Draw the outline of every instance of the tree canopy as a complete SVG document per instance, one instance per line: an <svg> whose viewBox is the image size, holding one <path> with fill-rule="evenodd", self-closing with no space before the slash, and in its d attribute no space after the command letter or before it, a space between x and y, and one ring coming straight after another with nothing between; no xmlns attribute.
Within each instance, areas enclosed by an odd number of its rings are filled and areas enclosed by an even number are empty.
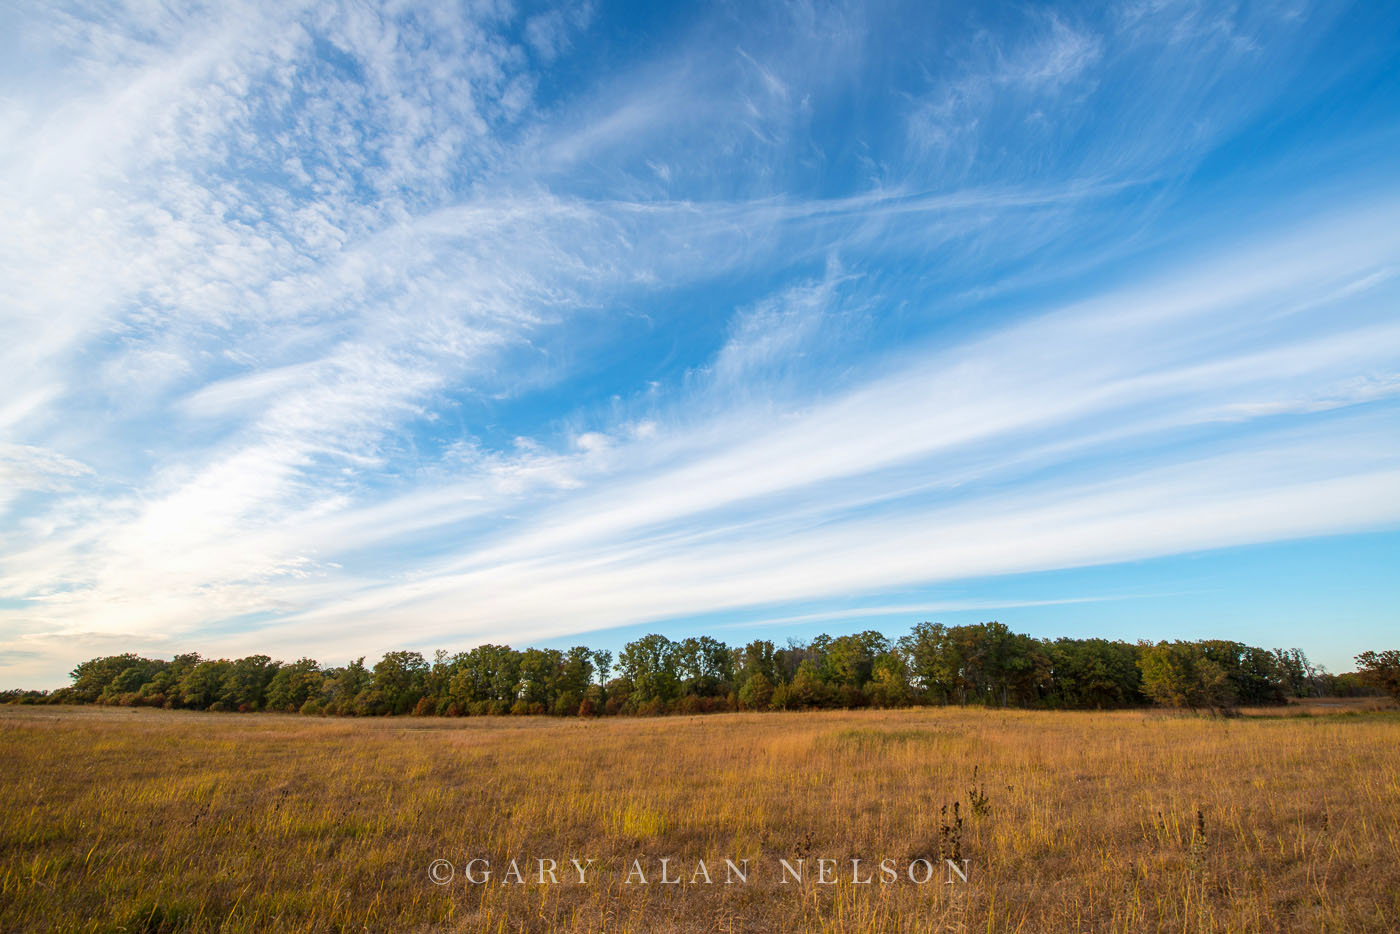
<svg viewBox="0 0 1400 934"><path fill-rule="evenodd" d="M1367 652L1357 657L1362 674L1334 676L1311 664L1301 649L1264 649L1226 640L1129 642L1100 639L1034 638L994 621L954 626L922 621L897 640L872 630L776 645L765 639L734 647L706 635L679 640L652 633L628 643L616 654L579 645L566 650L484 644L463 652L438 651L430 661L420 651L391 651L369 668L362 657L341 667L327 667L308 657L287 664L260 654L237 659L205 659L192 652L166 660L124 654L91 659L74 667L71 686L50 693L10 691L0 696L11 702L99 704L248 712L267 711L344 715L628 714L942 704L1040 708L1112 708L1151 704L1209 710L1284 703L1289 697L1376 692L1400 695L1400 651Z"/></svg>

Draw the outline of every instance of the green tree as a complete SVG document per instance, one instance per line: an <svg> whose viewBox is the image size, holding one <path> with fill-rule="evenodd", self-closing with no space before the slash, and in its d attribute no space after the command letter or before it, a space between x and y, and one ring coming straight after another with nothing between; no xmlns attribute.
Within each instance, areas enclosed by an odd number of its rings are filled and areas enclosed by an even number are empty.
<svg viewBox="0 0 1400 934"><path fill-rule="evenodd" d="M502 713L501 704L506 709L517 700L516 694L520 681L521 654L507 646L484 644L454 658L455 672L450 685L450 697L462 709L481 713L493 708Z"/></svg>
<svg viewBox="0 0 1400 934"><path fill-rule="evenodd" d="M1205 656L1223 670L1230 683L1230 691L1236 703L1247 705L1283 704L1286 699L1282 674L1272 653L1259 648L1228 640L1205 640L1199 643Z"/></svg>
<svg viewBox="0 0 1400 934"><path fill-rule="evenodd" d="M100 703L129 705L139 701L144 688L148 689L170 666L167 661L155 659L138 658L116 675L103 691L99 699Z"/></svg>
<svg viewBox="0 0 1400 934"><path fill-rule="evenodd" d="M873 675L867 687L872 701L881 707L900 707L909 704L911 695L907 665L904 657L900 652L890 650L879 654L872 663Z"/></svg>
<svg viewBox="0 0 1400 934"><path fill-rule="evenodd" d="M808 658L800 664L788 688L791 705L798 707L808 707L825 705L829 700L828 686L820 679L818 665Z"/></svg>
<svg viewBox="0 0 1400 934"><path fill-rule="evenodd" d="M1045 705L1057 708L1112 708L1142 703L1142 674L1138 664L1139 647L1130 643L1104 640L1060 638L1052 642L1047 640L1041 643L1040 651L1049 661L1049 677L1044 693Z"/></svg>
<svg viewBox="0 0 1400 934"><path fill-rule="evenodd" d="M561 714L576 714L588 694L594 669L593 660L593 652L585 646L574 646L563 654L559 670L554 683L554 697L551 703L551 710Z"/></svg>
<svg viewBox="0 0 1400 934"><path fill-rule="evenodd" d="M592 660L597 676L598 683L601 685L606 683L613 664L613 655L611 651L605 650L598 650L593 653Z"/></svg>
<svg viewBox="0 0 1400 934"><path fill-rule="evenodd" d="M755 671L743 684L739 692L739 701L744 710L766 710L770 705L774 691L772 683L760 672Z"/></svg>
<svg viewBox="0 0 1400 934"><path fill-rule="evenodd" d="M1142 672L1144 693L1156 703L1173 707L1221 709L1233 706L1235 698L1228 675L1219 663L1208 657L1202 644L1177 641L1144 646L1139 662Z"/></svg>
<svg viewBox="0 0 1400 934"><path fill-rule="evenodd" d="M889 650L889 642L880 632L866 631L857 634L841 636L831 640L825 651L825 680L829 683L858 689L864 687L873 677L875 659Z"/></svg>
<svg viewBox="0 0 1400 934"><path fill-rule="evenodd" d="M1365 651L1355 657L1358 667L1358 672L1362 681L1368 685L1396 699L1400 699L1400 650Z"/></svg>
<svg viewBox="0 0 1400 934"><path fill-rule="evenodd" d="M322 691L323 677L319 664L313 659L303 657L296 662L281 666L269 682L266 693L266 709L287 712L298 712L313 698L319 697Z"/></svg>
<svg viewBox="0 0 1400 934"><path fill-rule="evenodd" d="M915 625L909 634L900 640L900 648L908 662L909 673L914 684L933 701L946 704L956 697L965 701L965 685L961 678L962 662L958 646L952 638L948 628L943 624L924 621Z"/></svg>
<svg viewBox="0 0 1400 934"><path fill-rule="evenodd" d="M73 682L68 695L79 703L94 703L105 697L112 698L124 692L135 692L167 663L144 658L131 653L96 658L80 663L70 674Z"/></svg>
<svg viewBox="0 0 1400 934"><path fill-rule="evenodd" d="M386 654L374 667L370 688L372 699L372 712L379 713L402 714L412 711L424 694L429 666L421 653L414 651L394 651Z"/></svg>
<svg viewBox="0 0 1400 934"><path fill-rule="evenodd" d="M178 707L182 705L180 684L186 676L201 660L197 653L184 653L176 656L141 689L149 703L156 704L167 707Z"/></svg>
<svg viewBox="0 0 1400 934"><path fill-rule="evenodd" d="M519 666L520 678L516 697L525 704L524 710L540 712L550 710L554 699L556 683L563 666L563 654L557 650L529 648L521 653ZM575 711L579 702L576 698L572 705Z"/></svg>
<svg viewBox="0 0 1400 934"><path fill-rule="evenodd" d="M364 658L361 657L338 669L329 669L323 672L323 709L329 713L345 715L361 715L370 711L360 704L360 699L367 694L373 677L364 664Z"/></svg>
<svg viewBox="0 0 1400 934"><path fill-rule="evenodd" d="M740 653L738 676L741 684L746 684L755 675L761 675L771 686L780 681L775 656L775 650L772 642L765 640L755 640L746 645Z"/></svg>
<svg viewBox="0 0 1400 934"><path fill-rule="evenodd" d="M1320 669L1311 663L1306 654L1299 648L1286 649L1276 648L1273 652L1275 666L1279 673L1284 689L1289 696L1297 698L1311 697L1318 695Z"/></svg>
<svg viewBox="0 0 1400 934"><path fill-rule="evenodd" d="M676 671L681 683L681 693L702 697L720 696L728 693L733 677L731 652L725 644L707 636L688 638L679 643L676 650Z"/></svg>
<svg viewBox="0 0 1400 934"><path fill-rule="evenodd" d="M181 701L184 706L196 709L207 709L221 703L225 676L232 667L232 663L227 660L204 660L192 667L178 685Z"/></svg>
<svg viewBox="0 0 1400 934"><path fill-rule="evenodd" d="M655 700L666 702L675 699L680 694L680 683L677 671L678 645L660 634L650 634L625 645L619 655L618 664L623 679L629 683L634 706L640 706Z"/></svg>
<svg viewBox="0 0 1400 934"><path fill-rule="evenodd" d="M253 655L231 662L220 685L220 702L226 709L247 712L256 711L263 708L267 688L281 664L274 662L267 655Z"/></svg>

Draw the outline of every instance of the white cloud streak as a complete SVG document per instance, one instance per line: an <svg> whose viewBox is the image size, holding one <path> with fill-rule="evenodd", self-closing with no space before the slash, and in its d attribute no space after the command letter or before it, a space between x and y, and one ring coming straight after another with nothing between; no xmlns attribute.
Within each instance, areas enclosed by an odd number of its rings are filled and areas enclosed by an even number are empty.
<svg viewBox="0 0 1400 934"><path fill-rule="evenodd" d="M783 605L978 576L1084 565L1400 523L1395 399L1400 390L1400 330L1394 322L1400 208L1389 194L1356 208L1296 217L1292 230L1220 244L1220 259L1183 261L1128 286L1087 288L1088 298L966 317L907 346L852 348L890 307L928 301L881 264L918 261L920 281L997 290L1005 269L1092 234L1092 219L1197 157L1203 144L1139 120L1140 138L1054 172L940 172L981 147L983 134L1059 102L1064 120L1124 57L1123 44L1152 44L1147 11L1096 27L1049 17L1011 44L975 37L954 79L914 99L904 127L920 157L871 169L878 181L824 197L794 194L783 182L832 154L798 142L825 90L863 68L855 16L799 23L787 45L755 41L669 53L603 82L586 98L536 101L548 65L566 59L593 18L587 7L517 21L504 7L398 9L253 3L176 15L158 9L33 13L25 23L63 68L1 104L0 344L0 653L23 659L2 672L51 674L98 647L370 656L395 645L531 639L734 609L773 619ZM560 400L513 442L488 441L490 413L567 380L585 352L670 326L673 296L724 280L745 284L717 307L724 343L665 387L632 377L609 408ZM1254 50L1236 24L1179 54L1238 67ZM1211 90L1205 79L1180 85L1174 114ZM1228 124L1257 102L1230 100L1218 112ZM704 189L716 166L730 166L729 183ZM812 64L838 48L840 67Z"/></svg>

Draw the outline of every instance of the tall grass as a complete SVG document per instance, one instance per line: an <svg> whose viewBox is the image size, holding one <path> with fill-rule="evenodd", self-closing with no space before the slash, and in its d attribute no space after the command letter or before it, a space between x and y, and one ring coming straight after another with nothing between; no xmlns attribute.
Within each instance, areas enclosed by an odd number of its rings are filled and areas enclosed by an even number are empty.
<svg viewBox="0 0 1400 934"><path fill-rule="evenodd" d="M1021 931L1392 931L1400 927L1400 717L1385 712L1225 720L1135 712L1079 713L935 709L566 721L542 718L324 720L268 715L245 717L146 710L22 708L0 711L0 930L9 931ZM939 859L950 847L954 812L959 855L968 860L968 884L855 884L844 867L833 885L782 884L778 859L893 860ZM535 858L594 860L589 882L501 885L501 873L511 856L533 871ZM658 885L653 870L662 856L686 879L703 858L716 884ZM493 859L492 883L472 886L462 868L474 856ZM724 884L724 858L751 860L749 884ZM427 865L440 857L457 867L452 884L432 884ZM624 882L634 858L643 861L650 885Z"/></svg>

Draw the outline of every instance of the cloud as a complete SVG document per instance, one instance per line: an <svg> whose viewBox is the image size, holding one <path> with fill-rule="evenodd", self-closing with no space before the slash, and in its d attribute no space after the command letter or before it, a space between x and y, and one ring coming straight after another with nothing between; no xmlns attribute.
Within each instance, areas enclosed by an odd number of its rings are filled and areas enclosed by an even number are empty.
<svg viewBox="0 0 1400 934"><path fill-rule="evenodd" d="M227 598L225 609L276 611L256 638L299 645L324 639L369 647L387 622L400 621L421 641L499 639L522 627L545 636L653 619L986 575L1099 563L1400 522L1400 450L1376 443L1393 420L1388 411L1342 416L1315 426L1262 426L1246 436L1223 432L1140 467L1141 453L1171 438L1222 422L1273 416L1276 408L1248 410L1304 381L1332 406L1363 406L1375 392L1340 402L1334 387L1351 385L1359 371L1391 384L1400 331L1372 310L1295 301L1307 293L1352 294L1335 283L1367 277L1397 246L1378 226L1389 206L1299 225L1302 230L1140 286L1046 312L951 346L935 344L910 354L898 367L815 402L775 411L768 405L725 410L699 425L689 420L690 401L645 436L583 434L573 450L473 463L478 479L358 509L339 507L298 519L295 533L265 528L266 548L292 556L322 549L319 567L293 557L259 568L241 567L234 550L255 551L262 536L244 521L236 548L195 551L185 597L169 586L168 622ZM193 486L118 541L114 554L151 554L155 542L177 543L151 564L177 580L196 516L218 521L219 511ZM406 566L336 570L326 561L407 537L429 547ZM50 619L85 620L88 594L49 600ZM281 462L264 450L228 464L239 478ZM211 565L244 575L210 588L196 584ZM134 594L118 602L148 615L162 610ZM131 626L102 586L113 628ZM238 502L223 481L211 483L221 502Z"/></svg>
<svg viewBox="0 0 1400 934"><path fill-rule="evenodd" d="M37 8L20 16L27 78L0 106L1 431L0 646L19 672L63 672L78 647L375 654L389 637L434 644L529 638L727 610L785 619L790 602L856 597L874 606L883 590L968 576L1072 566L1394 523L1397 226L1394 194L1371 187L1330 211L1281 207L1258 234L1245 221L1188 250L1197 228L1159 218L1202 155L1277 99L1287 81L1235 81L1304 47L1298 22L1157 5L1100 18L1029 13L993 28L883 30L858 8L798 4L736 24L721 16L653 48L601 57L608 11L584 6L523 17L505 5L368 7L244 2L215 8Z"/></svg>

